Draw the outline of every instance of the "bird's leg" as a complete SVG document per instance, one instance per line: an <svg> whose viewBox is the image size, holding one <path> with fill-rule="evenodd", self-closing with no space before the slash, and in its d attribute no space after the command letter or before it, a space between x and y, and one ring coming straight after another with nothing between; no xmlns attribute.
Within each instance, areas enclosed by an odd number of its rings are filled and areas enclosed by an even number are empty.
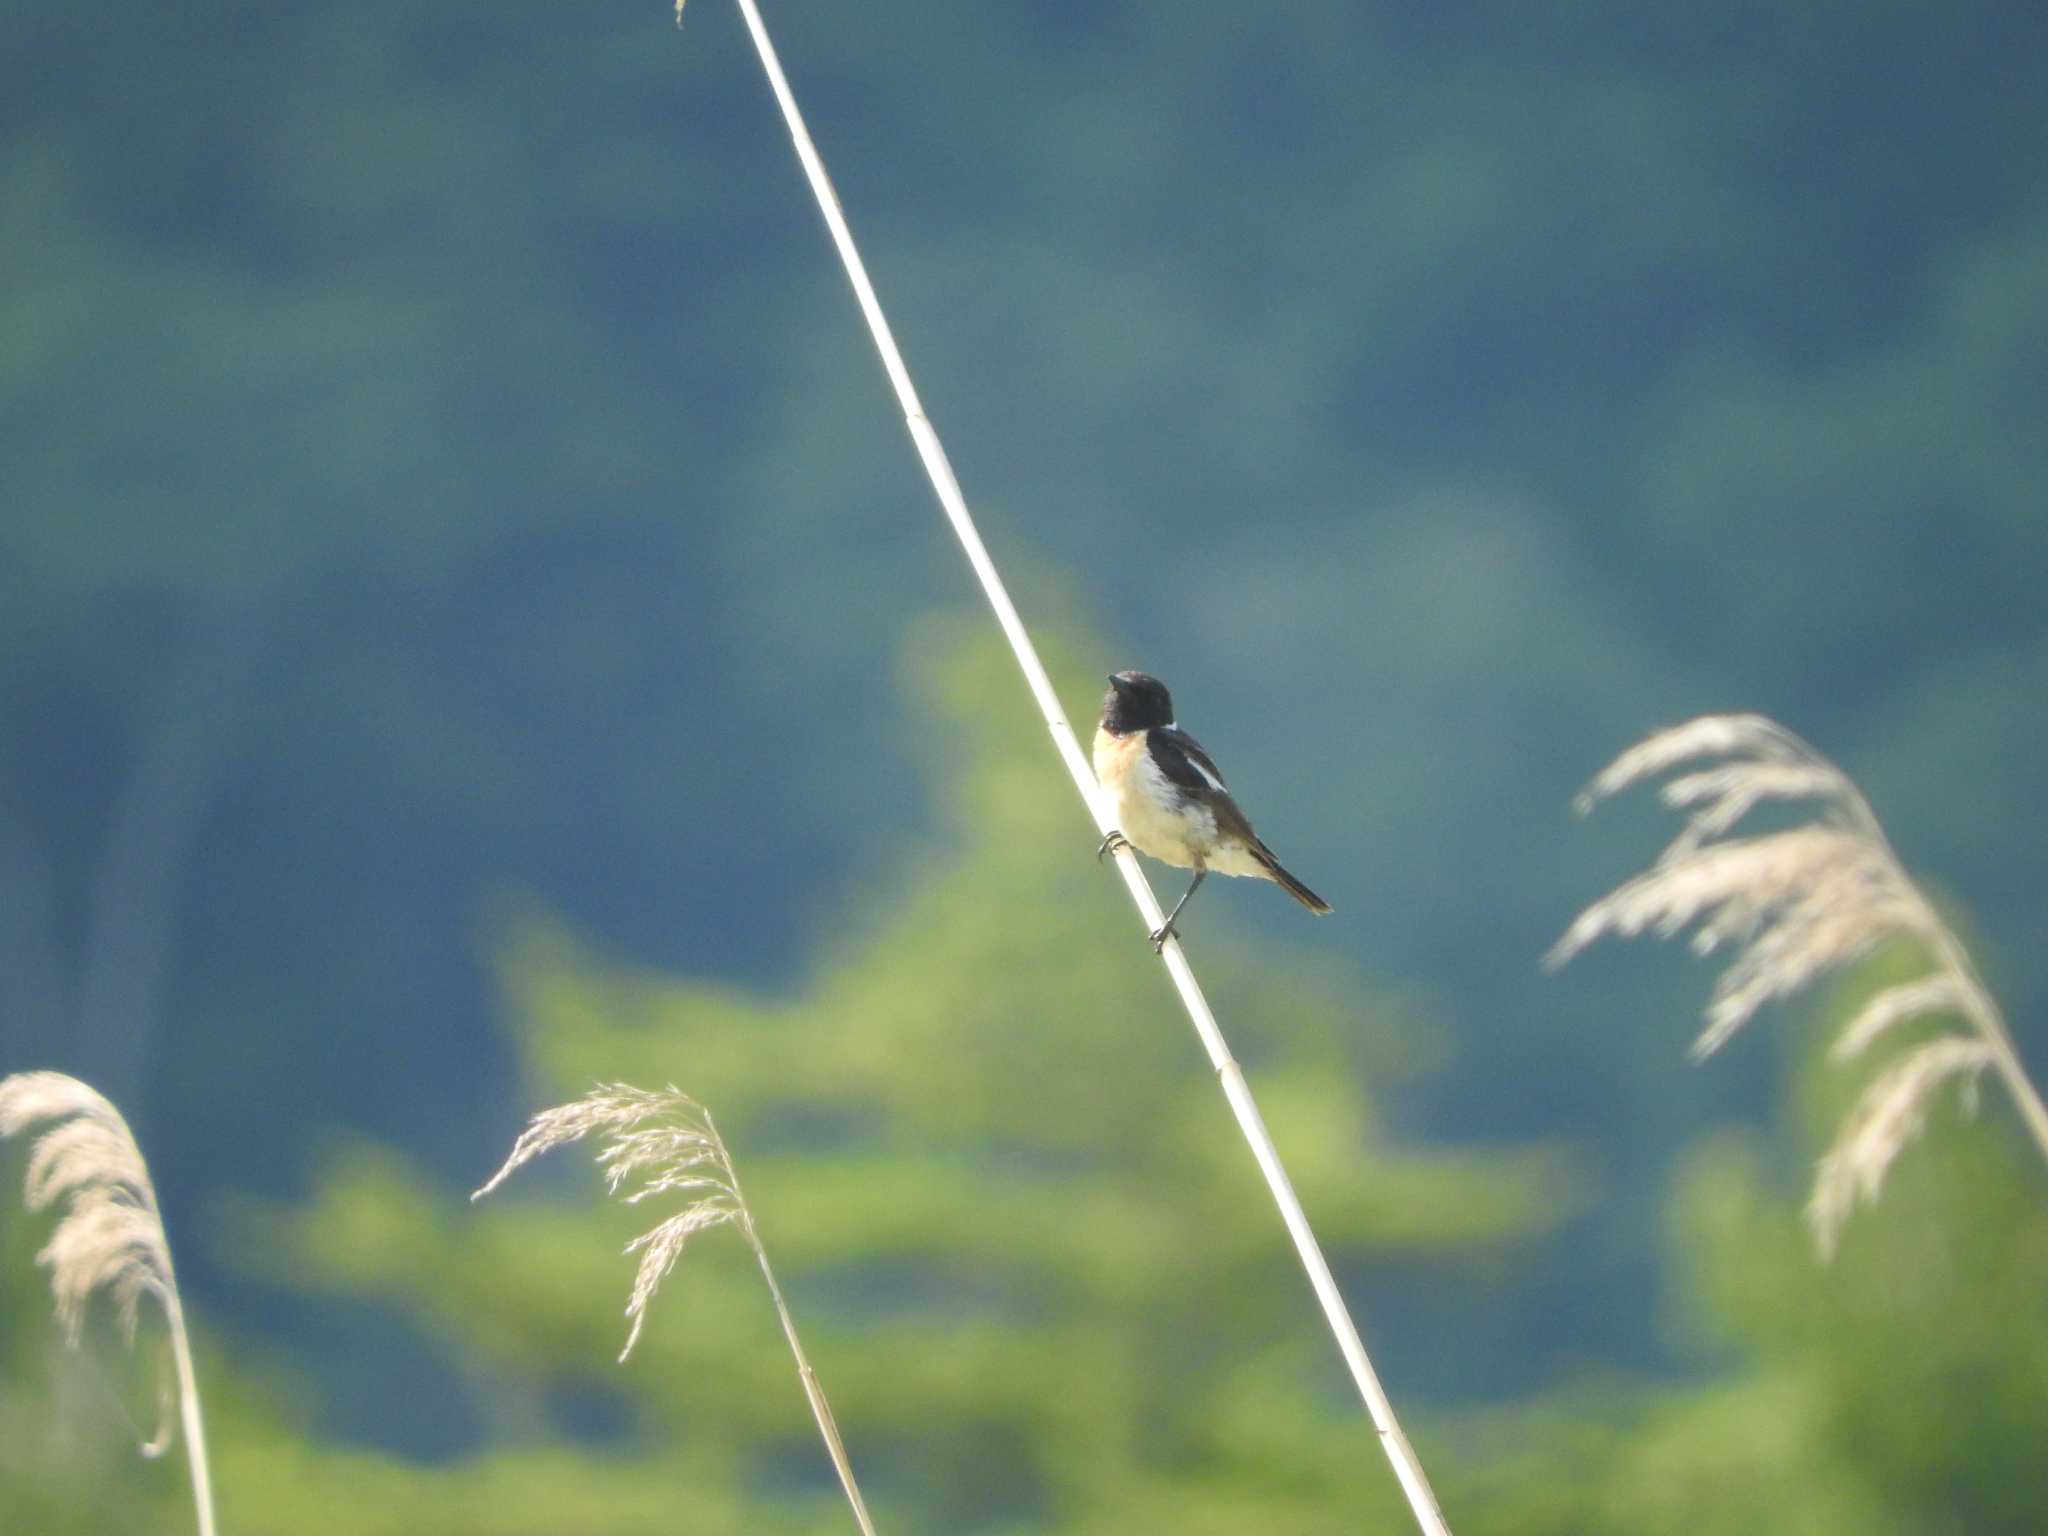
<svg viewBox="0 0 2048 1536"><path fill-rule="evenodd" d="M1184 907L1206 877L1206 868L1198 863L1195 867L1195 875L1189 887L1168 915L1164 924L1149 936L1155 952L1161 952L1168 936L1178 937L1175 921Z"/></svg>
<svg viewBox="0 0 2048 1536"><path fill-rule="evenodd" d="M1128 839L1120 830L1113 829L1104 836L1098 847L1096 857L1099 864L1104 854L1132 846Z"/></svg>

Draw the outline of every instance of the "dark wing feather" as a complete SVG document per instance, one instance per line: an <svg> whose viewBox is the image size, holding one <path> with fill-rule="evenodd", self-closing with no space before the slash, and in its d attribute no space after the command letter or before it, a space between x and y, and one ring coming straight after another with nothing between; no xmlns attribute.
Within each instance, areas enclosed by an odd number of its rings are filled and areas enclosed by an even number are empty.
<svg viewBox="0 0 2048 1536"><path fill-rule="evenodd" d="M1240 841L1250 847L1261 846L1249 822L1227 791L1221 774L1200 744L1180 727L1172 725L1150 729L1147 744L1153 760L1163 774L1189 800L1208 806L1214 815L1219 831L1228 839Z"/></svg>
<svg viewBox="0 0 2048 1536"><path fill-rule="evenodd" d="M1250 823L1225 788L1220 773L1199 743L1178 726L1153 727L1147 734L1147 750L1163 776L1176 786L1186 800L1207 806L1213 814L1221 843L1240 843L1274 881L1314 913L1326 915L1331 906L1287 871L1257 836Z"/></svg>
<svg viewBox="0 0 2048 1536"><path fill-rule="evenodd" d="M1148 734L1148 743L1154 761L1169 780L1191 793L1205 798L1225 786L1222 775L1201 745L1188 733L1177 726L1154 727Z"/></svg>

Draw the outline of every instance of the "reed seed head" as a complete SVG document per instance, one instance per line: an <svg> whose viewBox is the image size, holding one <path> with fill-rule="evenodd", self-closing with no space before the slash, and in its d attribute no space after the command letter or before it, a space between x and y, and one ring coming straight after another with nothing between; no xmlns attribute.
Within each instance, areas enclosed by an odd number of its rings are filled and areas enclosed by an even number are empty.
<svg viewBox="0 0 2048 1536"><path fill-rule="evenodd" d="M0 1138L10 1138L40 1123L56 1122L33 1140L24 1181L24 1201L31 1211L61 1207L60 1218L36 1261L48 1271L57 1318L71 1344L78 1344L91 1298L103 1293L112 1301L125 1333L133 1341L141 1299L149 1295L169 1307L175 1288L169 1249L148 1169L125 1119L109 1100L85 1083L61 1073L34 1070L0 1079Z"/></svg>
<svg viewBox="0 0 2048 1536"><path fill-rule="evenodd" d="M1580 913L1544 960L1554 970L1604 935L1673 937L1690 930L1689 945L1699 956L1726 954L1691 1052L1699 1060L1719 1050L1768 1003L1784 999L1895 938L1917 939L1930 959L1928 972L1872 995L1841 1030L1830 1053L1837 1062L1855 1058L1909 1020L1950 1015L1963 1021L1967 1032L1946 1031L1912 1048L1877 1075L1853 1107L1819 1165L1807 1216L1823 1256L1833 1255L1842 1225L1858 1204L1874 1203L1897 1155L1921 1132L1935 1095L1952 1079L1961 1083L1967 1105L2005 1027L1970 967L1960 942L1899 862L1865 797L1846 774L1792 732L1758 714L1706 716L1654 734L1604 768L1574 803L1580 813L1631 787L1687 767L1662 785L1661 799L1687 821L1653 865ZM1778 831L1738 837L1736 830L1755 808L1770 802L1811 804L1812 819Z"/></svg>
<svg viewBox="0 0 2048 1536"><path fill-rule="evenodd" d="M611 1194L628 1205L671 1193L688 1196L683 1208L629 1243L624 1251L640 1259L626 1311L631 1328L618 1360L625 1362L638 1342L650 1305L692 1236L711 1227L737 1223L758 1251L750 1216L738 1188L730 1158L707 1109L672 1086L657 1092L622 1084L602 1084L584 1097L534 1115L501 1168L470 1197L473 1201L491 1193L520 1167L551 1150L598 1135L604 1143L595 1156Z"/></svg>

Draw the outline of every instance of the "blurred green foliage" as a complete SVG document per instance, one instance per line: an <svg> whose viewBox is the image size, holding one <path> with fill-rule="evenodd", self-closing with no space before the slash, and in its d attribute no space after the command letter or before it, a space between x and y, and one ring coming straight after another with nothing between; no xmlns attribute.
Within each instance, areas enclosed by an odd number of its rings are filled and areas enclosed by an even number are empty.
<svg viewBox="0 0 2048 1536"><path fill-rule="evenodd" d="M539 911L505 916L498 966L538 1107L604 1078L686 1085L717 1113L883 1529L902 1532L1345 1531L1406 1521L1247 1153L1113 878L1086 859L1085 829L1031 722L999 704L1010 661L977 627L945 622L922 630L910 667L923 720L960 750L943 836L873 881L850 929L781 994L663 976L603 954ZM1715 1376L1682 1388L1600 1369L1517 1408L1421 1415L1410 1427L1463 1532L2028 1532L2048 1515L2034 1470L2048 1338L2048 1212L2017 1140L1997 1115L1943 1117L1824 1268L1800 1219L1799 1161L1733 1132L1696 1150L1672 1194L1671 1229L1693 1284L1674 1322L1719 1362ZM335 1149L304 1203L241 1202L219 1229L227 1262L331 1305L388 1308L453 1365L488 1448L424 1466L329 1446L260 1358L207 1360L224 1515L238 1531L540 1536L545 1532L844 1530L843 1511L750 1255L727 1235L698 1238L669 1282L632 1365L615 1366L631 1264L618 1250L657 1213L609 1206L581 1153L564 1153L485 1206L471 1207L410 1158L364 1143ZM1448 1294L1419 1318L1434 1341L1500 1307L1528 1245L1593 1195L1583 1167L1561 1147L1422 1151L1390 1132L1377 1105L1413 1087L1422 1042L1410 1010L1337 969L1202 931L1200 958L1301 1193L1375 1341L1395 1276ZM43 1532L176 1528L177 1481L119 1469L106 1404L74 1404L59 1456L16 1457L9 1480ZM15 1330L0 1412L54 1436L40 1405L79 1368ZM1776 1145L1819 1145L1852 1087L1810 1028L1805 1106ZM22 1221L8 1222L10 1315L34 1314Z"/></svg>
<svg viewBox="0 0 2048 1536"><path fill-rule="evenodd" d="M1353 1528L1361 1511L1397 1507L1256 1171L1114 879L1087 858L1086 828L1028 719L1000 706L1011 662L977 631L947 624L927 632L918 664L930 727L961 746L948 847L914 855L793 995L773 999L641 974L583 951L555 927L529 918L509 934L505 970L541 1102L568 1098L595 1078L685 1084L717 1113L883 1525L899 1530ZM508 1378L530 1428L556 1427L549 1400L589 1393L615 1402L635 1457L671 1466L683 1528L724 1529L722 1519L689 1520L695 1486L720 1510L800 1476L837 1521L802 1399L748 1256L738 1244L699 1241L672 1281L632 1366L614 1367L628 1267L616 1250L649 1213L599 1209L594 1177L578 1169L582 1208L494 1203L465 1219L413 1169L367 1150L340 1159L304 1210L256 1216L238 1244L297 1284L391 1301L457 1341L478 1372ZM1436 1155L1401 1147L1356 1086L1397 1076L1411 1025L1346 978L1310 964L1275 964L1218 941L1211 971L1305 1203L1346 1272L1446 1272L1499 1255L1558 1220L1568 1202L1568 1165L1554 1148ZM524 1513L483 1510L474 1530L523 1530Z"/></svg>

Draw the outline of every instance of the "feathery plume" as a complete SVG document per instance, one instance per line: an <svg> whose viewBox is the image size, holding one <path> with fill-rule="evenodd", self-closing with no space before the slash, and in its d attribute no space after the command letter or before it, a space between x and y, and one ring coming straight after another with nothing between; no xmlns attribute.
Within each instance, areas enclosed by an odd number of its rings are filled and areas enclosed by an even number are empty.
<svg viewBox="0 0 2048 1536"><path fill-rule="evenodd" d="M830 1406L805 1353L738 1180L731 1156L707 1107L671 1086L659 1092L618 1083L601 1084L578 1100L537 1113L517 1139L503 1166L470 1196L473 1202L495 1191L516 1170L545 1153L595 1135L604 1140L595 1158L612 1196L631 1206L667 1194L687 1197L682 1208L627 1244L625 1252L640 1259L626 1310L631 1325L618 1361L626 1362L639 1338L652 1302L692 1236L715 1226L732 1225L742 1233L760 1268L797 1367L799 1378L851 1509L864 1536L875 1536Z"/></svg>
<svg viewBox="0 0 2048 1536"><path fill-rule="evenodd" d="M34 1141L24 1181L24 1202L36 1212L68 1198L70 1204L36 1261L49 1271L56 1314L70 1344L78 1345L90 1297L103 1291L113 1299L126 1336L133 1341L142 1296L164 1297L173 1284L167 1244L148 1171L126 1122L112 1103L82 1082L53 1071L16 1074L0 1083L0 1137L10 1137L46 1119L60 1122Z"/></svg>
<svg viewBox="0 0 2048 1536"><path fill-rule="evenodd" d="M705 1109L672 1087L663 1094L615 1084L602 1085L581 1099L536 1114L516 1142L504 1165L470 1197L474 1201L494 1191L518 1168L549 1151L599 1133L607 1139L595 1158L615 1199L633 1178L644 1175L644 1182L622 1198L631 1205L662 1193L689 1193L694 1197L684 1208L629 1244L625 1252L641 1256L626 1312L631 1326L618 1360L624 1364L641 1335L648 1309L691 1235L709 1228L737 1221L743 1209L729 1159Z"/></svg>
<svg viewBox="0 0 2048 1536"><path fill-rule="evenodd" d="M36 1124L56 1122L33 1141L24 1178L24 1202L31 1211L63 1207L37 1263L48 1271L56 1316L70 1346L79 1347L91 1298L102 1294L110 1300L128 1343L134 1344L143 1299L154 1299L165 1313L201 1536L213 1536L213 1513L196 1379L168 1242L149 1171L126 1120L112 1102L79 1079L51 1071L31 1071L0 1078L0 1139L10 1139ZM158 1434L141 1446L145 1456L159 1455L170 1443L172 1428L167 1410Z"/></svg>
<svg viewBox="0 0 2048 1536"><path fill-rule="evenodd" d="M1980 1040L1946 1034L1911 1051L1872 1082L1851 1113L1821 1163L1805 1214L1824 1258L1832 1258L1842 1226L1858 1203L1875 1204L1893 1160L1922 1131L1936 1091L1950 1078L1962 1078L1965 1108L1975 1111L1977 1079L1992 1062L1992 1053Z"/></svg>
<svg viewBox="0 0 2048 1536"><path fill-rule="evenodd" d="M1950 1079L1963 1079L1968 1103L1985 1068L1998 1070L2044 1158L2048 1158L2048 1111L2025 1074L2000 1010L1977 976L1960 941L1903 868L1866 799L1847 775L1791 731L1758 714L1702 717L1650 736L1606 767L1573 802L1581 815L1612 795L1686 765L1712 760L1664 783L1660 798L1688 820L1651 868L1582 911L1544 959L1553 970L1606 934L1671 938L1690 928L1691 949L1703 956L1727 949L1733 954L1716 983L1691 1053L1697 1060L1713 1054L1770 1002L1785 998L1892 939L1913 939L1929 957L1929 971L1871 997L1838 1035L1830 1055L1846 1062L1907 1020L1947 1016L1964 1025L1920 1045L1882 1073L1863 1093L1822 1160L1807 1216L1823 1256L1833 1254L1842 1224L1859 1203L1874 1203L1897 1154L1919 1134L1934 1096ZM1810 801L1814 819L1780 831L1742 838L1730 835L1759 804Z"/></svg>

